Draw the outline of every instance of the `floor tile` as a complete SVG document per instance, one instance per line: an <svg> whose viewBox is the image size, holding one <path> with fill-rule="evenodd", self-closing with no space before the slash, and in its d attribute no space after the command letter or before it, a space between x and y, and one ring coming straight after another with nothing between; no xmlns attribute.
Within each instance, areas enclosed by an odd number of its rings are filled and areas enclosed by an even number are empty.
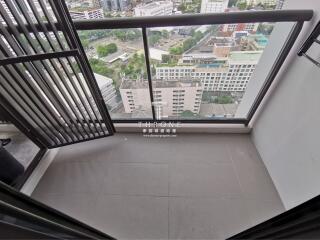
<svg viewBox="0 0 320 240"><path fill-rule="evenodd" d="M279 201L279 196L275 188L270 176L267 171L254 147L249 144L244 144L237 143L240 145L233 146L230 151L230 153L239 182L241 186L242 192L248 197L263 200Z"/></svg>
<svg viewBox="0 0 320 240"><path fill-rule="evenodd" d="M285 210L284 206L278 201L257 200L255 199L246 199L245 202L251 218L253 225L253 226L258 224L269 219L278 215L284 212Z"/></svg>
<svg viewBox="0 0 320 240"><path fill-rule="evenodd" d="M34 192L44 192L48 194L61 194L84 193L89 193L101 191L101 186L106 176L106 171L97 164L90 161L86 162L77 162L75 161L73 162L64 163L60 162L51 164L37 186Z"/></svg>
<svg viewBox="0 0 320 240"><path fill-rule="evenodd" d="M120 138L105 137L107 138L103 138L84 142L63 147L61 147L54 162L65 162L82 161L86 162L91 161L105 160L109 160L112 149L116 148L117 145L122 142Z"/></svg>
<svg viewBox="0 0 320 240"><path fill-rule="evenodd" d="M143 195L164 196L168 196L168 165L166 164L135 163L112 163L108 169L108 173L105 179L105 187L102 191L110 194L133 195Z"/></svg>
<svg viewBox="0 0 320 240"><path fill-rule="evenodd" d="M178 198L169 198L169 231L170 239L223 239L241 231L251 224L251 220L241 200L237 199L209 198L190 198L178 197Z"/></svg>
<svg viewBox="0 0 320 240"><path fill-rule="evenodd" d="M93 225L99 229L119 239L168 239L168 198L166 197L127 196L109 195L100 195L96 203L96 207Z"/></svg>
<svg viewBox="0 0 320 240"><path fill-rule="evenodd" d="M106 138L96 140L61 148L60 152L38 184L32 196L36 199L91 225L119 239L167 239L168 237L176 239L224 239L283 211L283 206L269 175L255 148L248 134L178 134L177 138L160 139L146 138L139 134L129 134L125 133Z"/></svg>
<svg viewBox="0 0 320 240"><path fill-rule="evenodd" d="M182 134L178 136L175 146L176 151L174 156L174 162L181 163L197 163L206 164L225 163L230 164L231 162L230 156L227 149L227 143L228 139L219 135L212 139L212 135L206 134L202 134L202 136L196 134L194 137L190 137L190 134Z"/></svg>
<svg viewBox="0 0 320 240"><path fill-rule="evenodd" d="M42 196L33 195L34 198L40 202L45 204L55 209L76 219L89 225L92 225L95 215L95 208L97 200L98 194L65 194L63 195L49 194L46 195L40 195Z"/></svg>
<svg viewBox="0 0 320 240"><path fill-rule="evenodd" d="M114 147L111 151L111 155L110 160L114 162L131 163L142 163L140 162L149 163L167 163L172 162L175 156L176 150L174 144L175 140L170 138L169 139L161 138L147 138L140 135L135 135L129 134L122 136L122 141Z"/></svg>
<svg viewBox="0 0 320 240"><path fill-rule="evenodd" d="M170 166L170 170L169 191L170 196L219 196L217 197L226 196L236 196L241 194L240 186L237 179L232 165L218 164L213 165L193 164L177 164Z"/></svg>

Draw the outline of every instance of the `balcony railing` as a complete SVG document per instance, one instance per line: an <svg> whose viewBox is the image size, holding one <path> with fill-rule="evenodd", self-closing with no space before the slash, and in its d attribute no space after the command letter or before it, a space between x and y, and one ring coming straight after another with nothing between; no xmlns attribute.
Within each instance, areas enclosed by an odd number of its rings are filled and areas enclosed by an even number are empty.
<svg viewBox="0 0 320 240"><path fill-rule="evenodd" d="M280 69L297 38L305 21L309 21L313 15L312 10L254 11L207 14L89 20L77 20L72 23L63 0L38 1L40 5L40 11L33 0L24 1L25 5L17 0L6 0L0 7L0 110L6 112L7 118L38 146L42 150L23 178L26 179L48 148L53 148L113 135L115 129L111 121L118 123L157 122L206 123L234 123L248 125ZM248 37L248 32L257 32L255 23L267 23L261 31L267 33ZM154 48L160 33L165 49ZM89 38L83 37L83 32L100 30ZM99 41L106 46L100 47L100 56L95 56ZM256 37L258 41L250 42L249 37ZM239 42L243 41L243 49L238 49ZM170 31L164 31L167 27L172 27ZM241 33L247 36L243 40ZM279 23L275 27L271 23ZM51 7L52 13L47 10Z"/></svg>
<svg viewBox="0 0 320 240"><path fill-rule="evenodd" d="M121 55L110 59L111 53L108 57L90 56L92 49L91 43L87 47L83 41L82 51L86 52L97 79L102 75L112 82L110 89L96 79L100 88L101 95L114 123L135 123L143 121L155 121L190 123L231 123L248 125L254 115L285 60L297 38L305 21L309 21L313 15L313 10L277 10L273 11L250 11L209 14L177 15L165 16L103 19L87 20L75 20L72 27L79 32L80 38L85 31L105 31L109 33L115 30L129 30L133 30L138 37L133 40L117 41L122 45L120 51ZM262 43L254 51L249 50L237 49L237 42L242 40L231 35L242 31L226 30L227 35L221 35L221 28L256 23L270 24L272 28L268 35L260 34ZM169 27L174 27L171 34L175 36L168 39L169 43L174 37L177 41L176 48L161 52L162 59L153 60L152 37L153 32L160 32ZM265 57L263 50L267 51L270 44L280 45L279 51L272 53L274 61L265 75L257 73L257 68ZM286 36L282 36L279 41L267 42L274 36L272 23L287 24L287 28L291 29ZM201 49L203 42L205 47L217 47L218 54L202 54ZM104 38L91 39L94 45L96 42L111 43L117 33L113 32L106 42ZM179 48L185 44L184 38L192 44L181 52ZM218 44L213 39L212 45L207 44L211 38L230 42ZM132 66L137 73L127 73L126 65ZM260 83L248 94L248 85L256 85L255 81ZM246 99L246 107L239 111L239 107L244 104L242 99ZM47 30L52 31L53 24L45 24ZM55 28L60 31L63 27L56 22ZM35 25L36 29L41 32L44 26ZM190 32L183 35L176 32L184 30ZM60 57L66 57L58 53L48 53ZM137 47L130 52L133 44L141 45ZM205 27L203 31L197 30L200 25ZM247 54L248 59L241 59L242 55ZM120 67L112 61L121 61ZM163 54L170 60L164 61ZM101 65L109 67L101 70ZM25 27L31 30L29 24ZM108 73L109 69L114 75ZM21 25L16 27L21 30ZM232 63L234 57L236 63ZM117 79L112 78L117 75Z"/></svg>
<svg viewBox="0 0 320 240"><path fill-rule="evenodd" d="M165 121L187 123L234 123L248 125L280 69L297 38L305 21L309 21L314 13L310 10L278 10L274 11L251 11L210 14L201 14L145 17L103 19L87 20L74 20L74 26L80 35L87 31L99 30L108 31L106 35L116 29L129 31L131 29L141 32L141 38L134 42L141 42L141 50L137 46L136 51L141 53L145 62L145 73L141 73L140 79L122 76L118 85L118 93L121 97L124 108L122 116L111 111L111 116L115 123L132 123L144 121ZM222 64L218 66L220 59L216 57L212 62L206 62L202 64L181 62L181 58L185 57L194 58L192 51L200 43L214 37L222 39L224 36L217 36L217 31L213 33L208 30L201 33L201 40L197 39L197 44L187 51L177 54L178 61L171 63L163 63L163 59L155 63L151 56L153 49L150 45L152 33L173 26L173 32L182 27L187 31L196 31L197 27L204 26L208 29L220 29L224 26L230 26L237 24L276 23L280 25L285 23L292 30L280 41L267 43L281 45L279 52L274 53L274 61L266 76L259 76L256 69L265 55L259 56L260 60L247 69L241 70L241 64L237 66L238 70L230 70L230 55L220 57L226 59L228 67ZM254 99L245 103L252 105L248 109L246 114L238 114L237 111L242 99L246 98L246 87L258 78L261 83L259 87L254 94ZM216 107L233 107L233 110L218 113L213 110L206 115L199 114L201 108L211 106ZM207 74L214 79L206 81L205 77L192 76L176 72L181 71L187 71L188 67L192 71L197 71L201 72L200 68L204 69L203 74ZM180 90L194 93L177 99L172 91ZM193 83L195 87L177 87L173 83ZM251 71L249 77L241 78L239 71ZM186 107L187 101L192 101L195 107L191 109ZM196 86L198 81L203 90L199 96ZM165 88L170 88L164 82L171 82L171 96ZM166 75L160 77L163 71L177 71ZM112 69L113 65L104 59L105 64ZM266 36L261 34L260 38L267 37L269 41L273 34ZM123 44L133 45L130 40L126 40ZM248 51L248 55L258 52L260 50ZM241 50L235 52L241 56L245 52ZM221 88L227 84L220 84L224 81L229 83L225 89ZM228 34L224 39L230 39L230 30ZM252 79L253 70L255 71L255 80ZM218 92L222 97L213 96ZM239 39L231 39L231 44ZM226 73L222 73L225 68L229 68ZM219 79L218 74L226 76ZM184 35L187 40L190 35ZM129 64L126 59L123 64ZM176 57L169 53L169 57ZM243 66L247 60L243 59ZM92 41L105 41L101 39ZM229 99L232 104L227 104ZM232 80L232 74L236 75ZM173 37L166 40L171 41ZM106 43L113 41L109 39ZM239 86L237 89L233 84ZM218 105L221 98L222 103ZM134 112L138 113L136 118ZM145 100L145 104L140 102ZM116 73L121 75L120 71Z"/></svg>

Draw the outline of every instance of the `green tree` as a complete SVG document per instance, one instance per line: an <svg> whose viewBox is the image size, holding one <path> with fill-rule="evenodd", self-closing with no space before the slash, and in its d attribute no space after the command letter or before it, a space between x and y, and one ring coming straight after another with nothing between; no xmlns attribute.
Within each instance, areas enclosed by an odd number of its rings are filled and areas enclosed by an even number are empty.
<svg viewBox="0 0 320 240"><path fill-rule="evenodd" d="M150 45L150 46L154 46L155 45L160 41L161 37L161 35L159 34L151 34L148 39L148 41Z"/></svg>
<svg viewBox="0 0 320 240"><path fill-rule="evenodd" d="M109 43L111 44L103 45L99 45L97 48L97 52L99 57L104 57L108 55L116 52L117 50L117 45L114 43Z"/></svg>
<svg viewBox="0 0 320 240"><path fill-rule="evenodd" d="M109 54L117 52L118 49L116 44L114 43L109 43L111 44L107 44L106 46L109 53Z"/></svg>
<svg viewBox="0 0 320 240"><path fill-rule="evenodd" d="M86 51L89 47L89 40L87 39L85 39L81 41L82 45Z"/></svg>
<svg viewBox="0 0 320 240"><path fill-rule="evenodd" d="M195 46L197 42L196 41L194 38L190 38L186 40L183 42L183 50L184 52L188 50L194 46L194 44Z"/></svg>
<svg viewBox="0 0 320 240"><path fill-rule="evenodd" d="M126 35L125 31L119 30L114 30L113 33L115 37L123 41L126 39Z"/></svg>
<svg viewBox="0 0 320 240"><path fill-rule="evenodd" d="M230 96L219 96L215 98L213 102L217 104L227 104L234 103L233 98Z"/></svg>
<svg viewBox="0 0 320 240"><path fill-rule="evenodd" d="M145 58L143 54L139 54L135 53L129 60L127 64L122 64L120 67L122 72L125 73L126 77L130 77L132 79L136 79L140 77L147 78L147 75L145 67Z"/></svg>
<svg viewBox="0 0 320 240"><path fill-rule="evenodd" d="M188 118L193 117L196 115L191 111L189 110L187 110L183 111L180 115L182 117Z"/></svg>
<svg viewBox="0 0 320 240"><path fill-rule="evenodd" d="M176 8L183 13L186 11L186 4L183 3L181 4Z"/></svg>
<svg viewBox="0 0 320 240"><path fill-rule="evenodd" d="M199 31L195 31L197 32L194 32L193 37L195 40L197 42L203 38L204 36L205 35L201 32Z"/></svg>
<svg viewBox="0 0 320 240"><path fill-rule="evenodd" d="M107 67L105 62L104 62L100 60L91 58L92 59L89 59L90 66L92 67L93 72L100 74L104 76L112 78L114 71L113 69Z"/></svg>
<svg viewBox="0 0 320 240"><path fill-rule="evenodd" d="M228 7L231 7L236 6L238 0L229 0L228 5Z"/></svg>
<svg viewBox="0 0 320 240"><path fill-rule="evenodd" d="M169 50L170 54L177 55L181 55L183 52L183 48L181 46L177 46L175 47L171 47Z"/></svg>
<svg viewBox="0 0 320 240"><path fill-rule="evenodd" d="M242 0L240 1L238 1L236 6L241 10L246 10L248 6L247 7L247 2Z"/></svg>
<svg viewBox="0 0 320 240"><path fill-rule="evenodd" d="M168 39L166 38L169 38L169 34L170 35L168 31L166 30L162 30L161 34L164 38Z"/></svg>

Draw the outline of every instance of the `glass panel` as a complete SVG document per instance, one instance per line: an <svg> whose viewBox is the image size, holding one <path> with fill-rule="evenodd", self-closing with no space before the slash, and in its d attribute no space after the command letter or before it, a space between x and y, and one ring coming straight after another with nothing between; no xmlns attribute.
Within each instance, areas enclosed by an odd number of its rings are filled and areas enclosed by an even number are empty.
<svg viewBox="0 0 320 240"><path fill-rule="evenodd" d="M147 78L147 72L146 68L142 34L141 29L115 29L113 30L103 30L81 31L78 32L83 45L86 51L91 66L93 70L98 84L112 119L147 119L152 118L152 113L149 89Z"/></svg>
<svg viewBox="0 0 320 240"><path fill-rule="evenodd" d="M274 23L252 23L242 24L233 24L175 27L163 28L152 28L148 30L148 38L152 72L154 104L158 119L206 119L229 118L244 118L245 115L237 116L237 110L241 103L251 78L268 42L274 27ZM256 96L262 85L260 83L259 89L252 90ZM277 45L281 45L285 38L278 40ZM275 57L279 52L279 50L271 53Z"/></svg>

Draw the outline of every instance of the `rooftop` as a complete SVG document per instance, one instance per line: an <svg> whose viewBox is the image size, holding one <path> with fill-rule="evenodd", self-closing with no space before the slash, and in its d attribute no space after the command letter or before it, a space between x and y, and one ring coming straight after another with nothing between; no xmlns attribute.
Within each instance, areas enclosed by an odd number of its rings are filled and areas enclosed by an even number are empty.
<svg viewBox="0 0 320 240"><path fill-rule="evenodd" d="M247 62L258 63L259 60L263 52L264 51L232 51L234 52L230 52L230 57L229 55L230 62Z"/></svg>
<svg viewBox="0 0 320 240"><path fill-rule="evenodd" d="M177 88L192 87L196 87L201 86L201 82L200 80L188 79L181 79L177 80L172 80L168 81L164 80L153 80L152 83L153 88ZM123 80L121 84L120 89L148 89L148 81L146 80Z"/></svg>
<svg viewBox="0 0 320 240"><path fill-rule="evenodd" d="M87 12L99 10L101 8L95 8L81 7L76 7L68 10L70 11L68 12Z"/></svg>
<svg viewBox="0 0 320 240"><path fill-rule="evenodd" d="M107 84L111 84L113 81L112 79L102 75L95 73L94 74L95 78L99 87L100 88L101 88L105 85Z"/></svg>
<svg viewBox="0 0 320 240"><path fill-rule="evenodd" d="M152 9L157 7L161 5L165 5L172 4L172 2L168 1L160 1L158 2L153 2L145 4L139 5L135 8L140 9Z"/></svg>
<svg viewBox="0 0 320 240"><path fill-rule="evenodd" d="M265 35L261 34L253 34L255 35L250 35L249 34L248 39L252 39L260 45L265 47L268 43L268 39Z"/></svg>

